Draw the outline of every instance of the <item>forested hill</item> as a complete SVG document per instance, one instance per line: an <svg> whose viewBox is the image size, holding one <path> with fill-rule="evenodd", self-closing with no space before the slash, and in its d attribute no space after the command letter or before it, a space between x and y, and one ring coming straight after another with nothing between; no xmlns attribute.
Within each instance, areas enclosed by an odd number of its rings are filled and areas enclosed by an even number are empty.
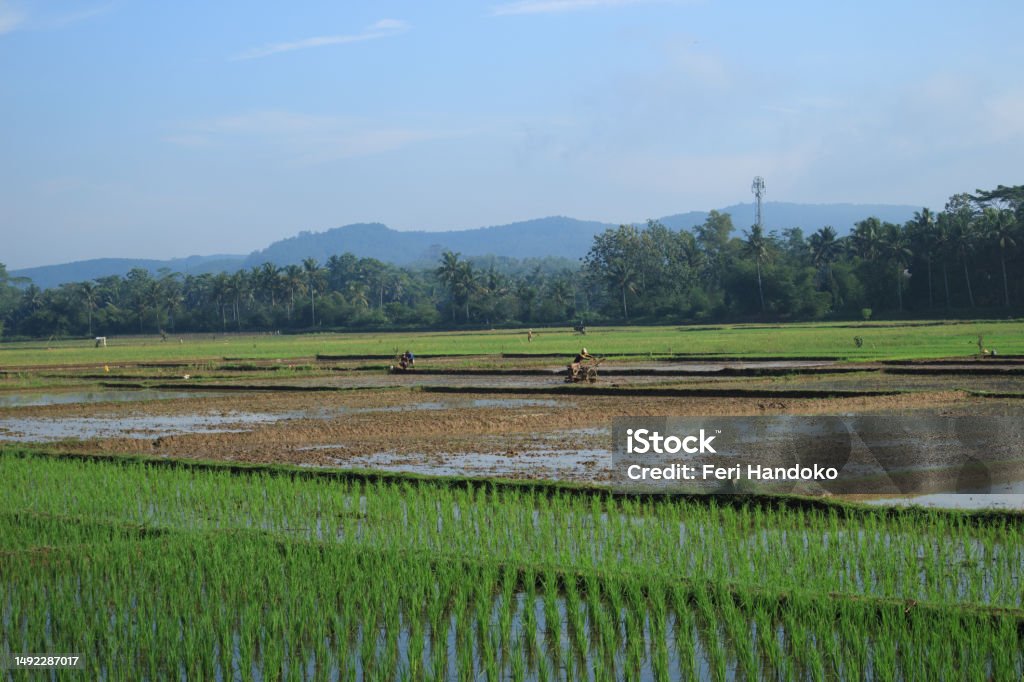
<svg viewBox="0 0 1024 682"><path fill-rule="evenodd" d="M920 206L874 204L870 205L845 203L837 204L803 204L784 202L767 202L763 209L763 222L766 231L781 231L786 228L800 227L807 235L827 225L832 226L840 237L849 233L856 223L868 217L877 217L880 221L902 224L913 217L915 211L922 210ZM673 229L689 229L704 222L708 217L708 212L689 212L660 218L659 222ZM755 213L753 203L743 203L719 209L719 213L729 213L737 229L741 231L753 224Z"/></svg>
<svg viewBox="0 0 1024 682"><path fill-rule="evenodd" d="M173 272L196 275L238 270L246 256L236 255L216 255L214 256L195 256L165 260L125 258L109 258L93 259L62 264L42 266L11 271L11 277L24 277L32 280L35 285L43 289L55 287L65 283L89 281L111 276L124 276L134 268L142 268L155 275L165 268Z"/></svg>
<svg viewBox="0 0 1024 682"><path fill-rule="evenodd" d="M349 225L318 233L303 232L294 237L280 241L250 255L244 264L251 266L269 262L279 265L301 262L303 258L312 257L323 263L333 254L350 253L360 257L369 257L399 265L421 262L434 266L443 251L452 251L471 256L496 255L518 258L554 256L578 259L588 251L595 235L615 225L593 221L582 221L564 217L549 217L504 225L457 231L434 232L416 231L397 231L378 223Z"/></svg>
<svg viewBox="0 0 1024 682"><path fill-rule="evenodd" d="M422 264L433 268L443 250L458 252L465 256L500 255L519 259L551 256L576 260L588 253L595 235L616 224L561 217L547 217L511 224L473 229L435 232L394 230L378 223L348 225L320 232L303 232L293 237L278 241L248 255L195 256L164 261L124 258L106 258L11 271L12 276L29 278L38 286L45 289L65 283L87 281L113 275L123 276L136 266L155 274L163 267L184 274L228 272L269 262L279 266L299 263L310 256L323 263L333 254L349 253L403 266ZM768 202L764 211L765 226L768 231L800 226L808 234L826 225L832 225L841 237L857 222L873 215L883 221L901 224L911 218L919 206L835 204L818 205ZM705 222L708 212L690 212L663 217L658 220L672 229L688 229ZM736 229L740 232L753 222L753 204L738 204L719 210L732 215Z"/></svg>
<svg viewBox="0 0 1024 682"><path fill-rule="evenodd" d="M252 267L268 261L280 266L300 262L309 256L323 263L332 255L346 252L399 265L407 265L420 262L433 266L443 251L453 251L469 256L500 255L519 259L552 256L575 260L584 256L591 247L594 236L617 224L580 220L556 216L497 226L458 231L433 232L393 230L379 223L350 225L316 233L304 232L294 237L279 241L249 256L244 265ZM826 225L832 225L840 236L849 232L857 221L873 216L884 222L905 223L921 207L890 205L866 205L846 204L816 205L770 202L764 208L764 223L767 231L799 226L808 234ZM708 212L691 212L659 218L660 222L673 229L690 229L708 219ZM753 204L738 204L721 210L732 215L734 224L740 231L754 222Z"/></svg>

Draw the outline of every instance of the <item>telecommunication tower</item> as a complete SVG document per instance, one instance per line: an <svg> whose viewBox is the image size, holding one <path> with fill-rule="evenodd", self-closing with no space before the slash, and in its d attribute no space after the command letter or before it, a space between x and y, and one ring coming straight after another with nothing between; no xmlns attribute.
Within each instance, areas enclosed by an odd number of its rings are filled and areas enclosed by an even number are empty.
<svg viewBox="0 0 1024 682"><path fill-rule="evenodd" d="M763 223L762 202L765 191L765 182L763 176L756 176L753 181L751 189L756 198L755 209L755 224L759 227L763 228Z"/></svg>

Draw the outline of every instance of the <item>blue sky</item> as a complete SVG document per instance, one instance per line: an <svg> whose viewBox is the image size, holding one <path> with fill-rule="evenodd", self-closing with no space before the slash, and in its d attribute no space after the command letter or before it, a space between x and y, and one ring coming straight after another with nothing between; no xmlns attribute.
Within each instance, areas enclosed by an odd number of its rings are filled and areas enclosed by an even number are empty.
<svg viewBox="0 0 1024 682"><path fill-rule="evenodd" d="M966 2L749 3L672 0L526 0L518 2L193 2L157 3L0 0L0 261L17 268L103 256L168 257L217 253L245 253L302 230L319 231L354 222L379 221L398 229L460 229L553 215L622 222L749 201L752 176L765 176L769 201L900 203L938 208L955 192L1024 182L1024 48L1017 34L1024 14L1021 0Z"/></svg>

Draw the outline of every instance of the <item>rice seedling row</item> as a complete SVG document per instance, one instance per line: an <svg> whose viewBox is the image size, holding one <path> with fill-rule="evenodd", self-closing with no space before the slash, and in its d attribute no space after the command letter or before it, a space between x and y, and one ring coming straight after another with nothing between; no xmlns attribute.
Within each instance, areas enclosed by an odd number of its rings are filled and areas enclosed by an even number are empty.
<svg viewBox="0 0 1024 682"><path fill-rule="evenodd" d="M906 679L1019 678L1024 672L1024 615L1020 581L1024 557L1022 525L1014 515L873 512L791 506L725 505L711 500L643 499L577 494L572 490L306 477L270 471L244 473L128 462L60 459L6 450L0 456L0 651L80 651L97 679L473 679Z"/></svg>

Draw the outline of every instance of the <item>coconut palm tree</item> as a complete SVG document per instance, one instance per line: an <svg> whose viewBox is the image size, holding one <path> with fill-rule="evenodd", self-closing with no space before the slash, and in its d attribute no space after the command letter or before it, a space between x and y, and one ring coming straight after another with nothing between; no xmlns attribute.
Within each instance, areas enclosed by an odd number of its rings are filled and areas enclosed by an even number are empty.
<svg viewBox="0 0 1024 682"><path fill-rule="evenodd" d="M948 311L951 303L948 270L949 259L953 251L953 224L949 214L942 212L936 216L935 227L935 252L941 257L945 303L945 307Z"/></svg>
<svg viewBox="0 0 1024 682"><path fill-rule="evenodd" d="M896 276L898 311L903 312L902 295L902 282L907 264L912 255L909 245L909 240L907 235L897 224L885 223L883 231L881 245L884 256L893 263L896 271Z"/></svg>
<svg viewBox="0 0 1024 682"><path fill-rule="evenodd" d="M276 307L277 294L279 287L280 275L280 268L270 262L265 262L259 266L254 266L252 274L252 279L254 286L254 290L260 299L269 304L272 312Z"/></svg>
<svg viewBox="0 0 1024 682"><path fill-rule="evenodd" d="M291 264L284 267L280 274L283 291L287 294L289 302L286 308L287 320L291 322L291 316L295 306L295 298L297 294L301 295L305 293L305 283L302 268L295 264Z"/></svg>
<svg viewBox="0 0 1024 682"><path fill-rule="evenodd" d="M78 284L76 288L77 295L87 312L88 324L88 334L91 338L93 334L93 326L92 322L93 316L93 311L97 308L99 299L99 290L93 282L86 281Z"/></svg>
<svg viewBox="0 0 1024 682"><path fill-rule="evenodd" d="M226 332L226 310L230 294L230 279L226 273L221 272L212 277L210 284L210 296L219 310L222 321L222 333Z"/></svg>
<svg viewBox="0 0 1024 682"><path fill-rule="evenodd" d="M614 255L607 259L607 271L608 275L620 292L624 318L628 320L627 292L636 295L638 288L638 273L631 259L620 255Z"/></svg>
<svg viewBox="0 0 1024 682"><path fill-rule="evenodd" d="M875 217L870 217L855 224L855 228L851 234L849 243L852 250L856 255L865 260L874 260L878 258L882 250L883 231L881 222Z"/></svg>
<svg viewBox="0 0 1024 682"><path fill-rule="evenodd" d="M161 302L161 306L167 313L169 326L172 332L175 326L175 314L183 301L183 293L180 273L173 273L168 270L162 273L162 277L158 280Z"/></svg>
<svg viewBox="0 0 1024 682"><path fill-rule="evenodd" d="M838 240L836 230L831 226L826 226L809 236L808 241L812 263L824 276L824 280L830 292L834 292L832 273L832 265L838 258L842 250L842 243Z"/></svg>
<svg viewBox="0 0 1024 682"><path fill-rule="evenodd" d="M305 258L302 263L303 274L305 278L306 287L311 297L311 326L315 326L316 322L315 315L315 299L316 293L322 289L324 278L324 270L315 258Z"/></svg>
<svg viewBox="0 0 1024 682"><path fill-rule="evenodd" d="M970 277L969 258L975 247L977 234L971 195L965 194L957 194L950 198L945 207L945 212L949 214L952 227L951 236L951 245L959 257L963 266L970 307L975 308L975 301Z"/></svg>
<svg viewBox="0 0 1024 682"><path fill-rule="evenodd" d="M936 239L936 226L934 213L925 206L921 211L916 211L913 218L907 225L916 238L916 243L924 249L924 256L927 266L927 278L929 302L929 309L934 306L932 273L933 255Z"/></svg>
<svg viewBox="0 0 1024 682"><path fill-rule="evenodd" d="M456 298L455 291L463 264L459 259L460 254L449 251L443 251L440 265L436 268L435 273L440 281L448 290L454 302ZM455 306L452 307L453 321L455 318Z"/></svg>
<svg viewBox="0 0 1024 682"><path fill-rule="evenodd" d="M356 280L350 280L346 288L346 292L349 301L352 305L364 308L369 308L368 286L364 283Z"/></svg>
<svg viewBox="0 0 1024 682"><path fill-rule="evenodd" d="M471 263L467 261L461 261L458 267L453 288L454 299L464 305L466 321L470 321L470 304L472 296L478 292L480 288L480 278L478 274Z"/></svg>
<svg viewBox="0 0 1024 682"><path fill-rule="evenodd" d="M1004 291L1004 305L1009 308L1010 304L1006 266L1006 249L1015 247L1014 231L1016 224L1015 214L1009 209L998 209L994 207L986 207L983 212L982 223L986 238L998 246Z"/></svg>
<svg viewBox="0 0 1024 682"><path fill-rule="evenodd" d="M771 256L771 240L765 236L761 225L754 225L747 234L747 238L744 242L744 252L755 260L757 275L761 312L764 313L765 309L761 269L762 263L767 262Z"/></svg>

